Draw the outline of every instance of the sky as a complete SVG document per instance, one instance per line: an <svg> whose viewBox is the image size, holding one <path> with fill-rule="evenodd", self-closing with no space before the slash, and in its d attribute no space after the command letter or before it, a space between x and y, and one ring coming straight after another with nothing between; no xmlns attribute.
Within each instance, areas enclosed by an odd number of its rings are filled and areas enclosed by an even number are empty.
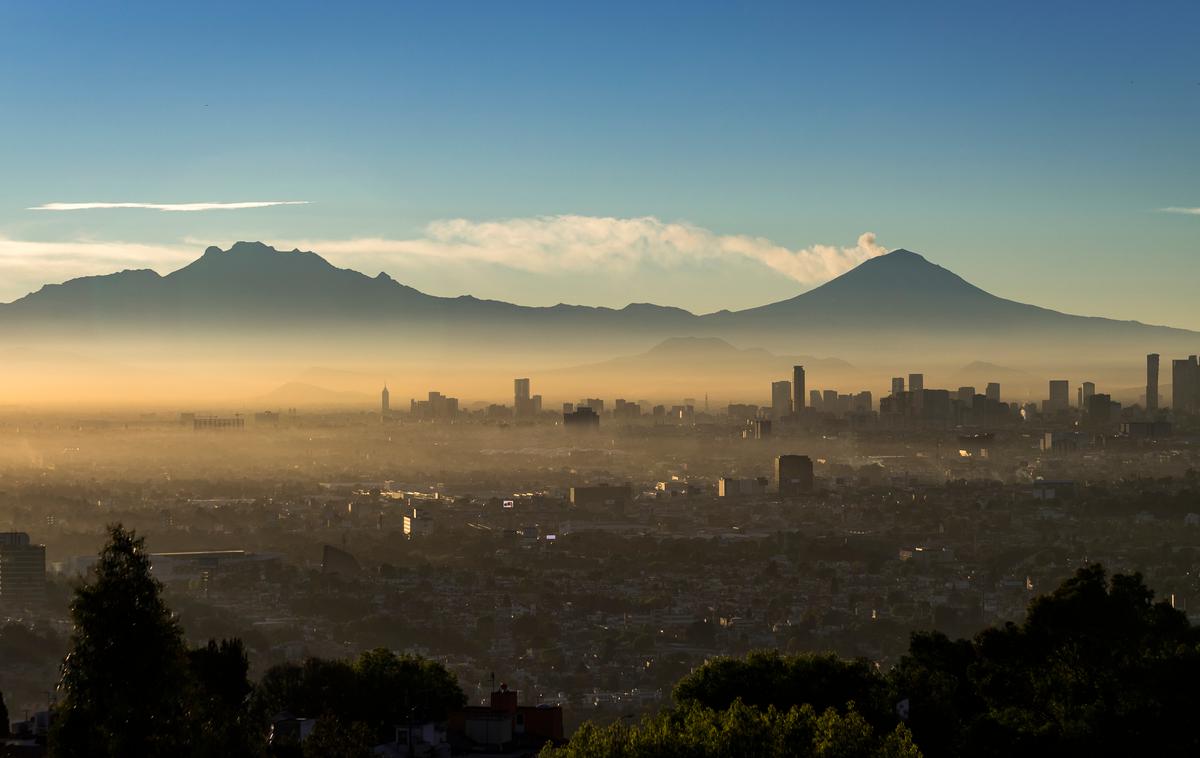
<svg viewBox="0 0 1200 758"><path fill-rule="evenodd" d="M0 5L0 302L15 299L49 282L128 268L178 269L211 245L247 239L317 251L337 265L392 277L435 295L471 294L526 304L655 302L700 311L748 307L794 296L887 249L912 249L996 294L1061 310L1200 329L1196 282L1200 277L1200 3L1126 3L422 3L86 3L13 1Z"/></svg>

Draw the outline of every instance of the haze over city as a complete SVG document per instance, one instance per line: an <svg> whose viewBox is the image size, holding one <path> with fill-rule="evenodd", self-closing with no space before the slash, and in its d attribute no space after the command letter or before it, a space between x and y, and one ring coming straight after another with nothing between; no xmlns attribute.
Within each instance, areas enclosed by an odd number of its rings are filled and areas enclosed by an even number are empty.
<svg viewBox="0 0 1200 758"><path fill-rule="evenodd" d="M1200 363L1199 266L1200 7L1193 3L920 4L689 3L140 3L0 4L0 552L0 756L203 758L826 756L1195 755L1200 745Z"/></svg>

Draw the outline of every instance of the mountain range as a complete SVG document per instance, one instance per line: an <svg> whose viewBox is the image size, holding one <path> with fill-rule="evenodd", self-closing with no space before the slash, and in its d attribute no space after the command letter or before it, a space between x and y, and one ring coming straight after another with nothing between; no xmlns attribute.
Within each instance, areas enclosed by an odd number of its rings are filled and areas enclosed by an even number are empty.
<svg viewBox="0 0 1200 758"><path fill-rule="evenodd" d="M778 354L835 357L860 367L939 365L959 367L982 360L1020 371L1120 364L1138 367L1145 353L1188 354L1200 349L1200 333L1168 327L1067 314L994 296L916 253L901 249L869 260L837 278L792 298L745 310L696 314L677 308L641 303L618 309L569 305L531 307L471 297L438 297L418 291L381 273L374 277L334 266L314 252L280 251L259 242L239 242L226 250L211 246L195 261L164 276L150 270L129 270L53 284L0 307L0 347L31 346L168 360L180 356L256 355L301 360L306 364L345 365L342 358L374 354L376 361L464 366L522 365L534 370L598 364L616 355L636 353L673 337L718 338L741 348L760 348ZM725 360L745 362L752 356L727 354Z"/></svg>

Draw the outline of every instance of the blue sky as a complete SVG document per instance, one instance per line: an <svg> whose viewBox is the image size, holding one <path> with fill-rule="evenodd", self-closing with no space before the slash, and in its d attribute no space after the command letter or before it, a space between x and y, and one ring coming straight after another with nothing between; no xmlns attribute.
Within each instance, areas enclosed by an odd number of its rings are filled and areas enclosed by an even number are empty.
<svg viewBox="0 0 1200 758"><path fill-rule="evenodd" d="M391 275L434 294L474 294L540 305L560 301L610 305L649 300L701 310L754 305L796 294L881 249L912 248L996 294L1070 311L1200 328L1195 282L1200 274L1200 215L1160 210L1200 208L1200 3L1065 3L783 4L360 3L345 11L330 4L22 3L0 4L0 300L10 300L46 281L133 266L174 269L208 245L248 239L311 247L340 265ZM144 209L26 210L49 202L165 203L306 200L306 205L180 212Z"/></svg>

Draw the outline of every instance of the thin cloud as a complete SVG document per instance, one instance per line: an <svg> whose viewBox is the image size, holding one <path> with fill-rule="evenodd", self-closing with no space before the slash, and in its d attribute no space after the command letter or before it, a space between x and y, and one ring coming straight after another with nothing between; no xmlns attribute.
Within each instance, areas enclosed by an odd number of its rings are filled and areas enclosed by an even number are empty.
<svg viewBox="0 0 1200 758"><path fill-rule="evenodd" d="M336 259L370 258L384 267L429 264L488 264L538 274L599 271L625 273L647 264L666 269L683 265L743 258L764 265L801 283L810 284L827 280L887 251L870 231L860 235L853 246L814 245L794 250L765 238L745 235L725 235L685 222L664 222L654 217L623 218L564 215L481 222L459 219L440 220L427 225L422 236L411 239L370 238L297 240L278 243L280 247L308 249Z"/></svg>
<svg viewBox="0 0 1200 758"><path fill-rule="evenodd" d="M310 202L301 200L281 201L208 202L184 203L103 202L62 203L55 202L29 208L26 210L47 211L67 211L109 209L139 209L169 212L197 212L215 210L235 210L294 205L304 205Z"/></svg>
<svg viewBox="0 0 1200 758"><path fill-rule="evenodd" d="M1159 209L1160 212L1180 214L1191 215L1200 215L1200 207L1188 208L1190 207L1168 207Z"/></svg>
<svg viewBox="0 0 1200 758"><path fill-rule="evenodd" d="M58 283L77 277L107 274L126 269L150 268L165 273L185 265L198 256L199 252L195 246L185 244L163 245L83 239L63 241L39 241L21 240L0 236L0 302L6 302L41 288L45 284Z"/></svg>

